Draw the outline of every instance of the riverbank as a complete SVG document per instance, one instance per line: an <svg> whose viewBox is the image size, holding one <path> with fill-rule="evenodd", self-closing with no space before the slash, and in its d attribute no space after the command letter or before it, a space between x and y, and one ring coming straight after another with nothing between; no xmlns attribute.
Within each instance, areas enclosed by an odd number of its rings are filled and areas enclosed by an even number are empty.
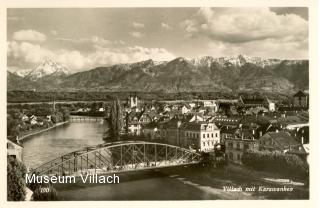
<svg viewBox="0 0 320 208"><path fill-rule="evenodd" d="M32 132L27 134L20 137L18 137L18 141L20 142L26 139L31 136L33 136L40 133L50 130L59 126L61 126L69 122L70 121L63 121L65 122L61 122L54 124L54 125L47 128L43 129L36 130Z"/></svg>

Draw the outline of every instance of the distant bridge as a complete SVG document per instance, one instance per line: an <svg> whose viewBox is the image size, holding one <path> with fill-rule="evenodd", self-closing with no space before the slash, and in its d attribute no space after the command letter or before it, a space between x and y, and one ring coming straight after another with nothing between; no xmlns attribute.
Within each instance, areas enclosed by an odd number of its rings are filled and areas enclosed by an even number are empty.
<svg viewBox="0 0 320 208"><path fill-rule="evenodd" d="M88 147L80 150L63 155L38 167L34 171L40 175L70 175L77 176L81 174L97 174L114 173L139 170L160 168L183 165L194 164L198 163L200 160L200 154L184 148L167 144L141 141L122 141L118 142L106 143L95 146Z"/></svg>
<svg viewBox="0 0 320 208"><path fill-rule="evenodd" d="M69 118L69 122L102 122L104 121L104 117L98 117L82 116L70 116Z"/></svg>

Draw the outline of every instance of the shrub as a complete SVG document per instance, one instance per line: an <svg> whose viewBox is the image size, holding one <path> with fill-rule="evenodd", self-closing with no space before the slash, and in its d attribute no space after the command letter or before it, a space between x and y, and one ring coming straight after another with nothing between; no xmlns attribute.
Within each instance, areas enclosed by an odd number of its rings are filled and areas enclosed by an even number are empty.
<svg viewBox="0 0 320 208"><path fill-rule="evenodd" d="M7 200L10 201L21 201L25 200L26 190L26 184L25 180L26 168L24 164L20 162L16 159L11 157L8 157L7 162Z"/></svg>
<svg viewBox="0 0 320 208"><path fill-rule="evenodd" d="M248 150L243 154L242 161L243 164L256 170L263 171L272 172L287 175L285 176L303 177L308 177L309 168L308 163L300 158L299 156L292 154L287 154L276 151L275 152L263 151L252 150Z"/></svg>

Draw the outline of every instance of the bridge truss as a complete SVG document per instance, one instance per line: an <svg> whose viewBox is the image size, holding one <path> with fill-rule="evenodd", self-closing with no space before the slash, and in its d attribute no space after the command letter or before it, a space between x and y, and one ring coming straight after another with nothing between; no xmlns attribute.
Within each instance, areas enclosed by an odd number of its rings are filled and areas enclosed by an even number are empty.
<svg viewBox="0 0 320 208"><path fill-rule="evenodd" d="M192 164L198 163L200 160L200 154L190 150L168 144L139 141L125 141L119 142L106 143L95 146L89 147L73 152L64 155L46 163L40 166L33 171L40 175L72 175L76 176L82 174L99 174L130 171L146 169Z"/></svg>

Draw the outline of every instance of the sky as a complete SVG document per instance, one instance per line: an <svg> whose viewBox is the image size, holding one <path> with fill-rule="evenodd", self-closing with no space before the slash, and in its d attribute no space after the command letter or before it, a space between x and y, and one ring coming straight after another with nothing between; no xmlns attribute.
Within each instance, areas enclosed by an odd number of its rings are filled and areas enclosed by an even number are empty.
<svg viewBox="0 0 320 208"><path fill-rule="evenodd" d="M65 8L53 9L7 9L7 50L8 70L13 71L34 68L45 59L49 58L65 66L72 72L87 70L100 66L106 66L121 63L129 63L152 59L156 61L168 61L178 57L194 58L204 56L211 56L215 57L244 55L268 58L291 59L308 59L308 8L287 7L275 8L239 8L208 7L204 8L85 8L70 9Z"/></svg>

